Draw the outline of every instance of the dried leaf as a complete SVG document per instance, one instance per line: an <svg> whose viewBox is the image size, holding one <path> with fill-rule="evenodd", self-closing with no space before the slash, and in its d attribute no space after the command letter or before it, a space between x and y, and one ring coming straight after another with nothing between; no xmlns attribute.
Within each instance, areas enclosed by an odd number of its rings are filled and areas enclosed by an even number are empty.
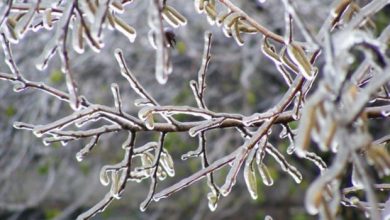
<svg viewBox="0 0 390 220"><path fill-rule="evenodd" d="M308 80L312 80L314 77L315 71L312 66L305 54L305 53L301 47L293 43L287 45L287 52L289 56L293 63L297 66L300 73Z"/></svg>
<svg viewBox="0 0 390 220"><path fill-rule="evenodd" d="M272 186L273 184L274 183L272 178L267 167L264 163L259 163L257 166L260 176L261 177L264 184L264 185L268 186Z"/></svg>
<svg viewBox="0 0 390 220"><path fill-rule="evenodd" d="M115 28L127 37L131 43L134 42L134 41L136 37L136 31L133 27L129 25L121 19L115 16L114 15L114 19L116 26L115 24Z"/></svg>
<svg viewBox="0 0 390 220"><path fill-rule="evenodd" d="M257 184L255 172L253 168L254 165L253 162L252 163L246 164L244 168L244 179L246 183L247 188L252 198L253 199L257 199L258 195L257 190Z"/></svg>

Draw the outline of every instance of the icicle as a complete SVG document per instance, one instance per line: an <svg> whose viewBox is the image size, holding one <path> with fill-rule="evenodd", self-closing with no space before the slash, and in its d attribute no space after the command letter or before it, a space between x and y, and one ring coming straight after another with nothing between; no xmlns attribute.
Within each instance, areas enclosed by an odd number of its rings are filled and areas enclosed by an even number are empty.
<svg viewBox="0 0 390 220"><path fill-rule="evenodd" d="M106 168L107 168L107 166L103 166L100 172L100 181L102 185L107 186L110 182L110 180L107 173L108 172Z"/></svg>
<svg viewBox="0 0 390 220"><path fill-rule="evenodd" d="M136 31L133 27L129 25L125 22L119 18L115 16L114 15L114 19L116 26L115 24L115 28L127 37L131 43L133 43L136 37Z"/></svg>
<svg viewBox="0 0 390 220"><path fill-rule="evenodd" d="M242 46L244 45L244 42L240 34L239 25L241 19L239 17L234 24L232 30L231 28L232 32L232 35L234 40L236 41L237 45Z"/></svg>
<svg viewBox="0 0 390 220"><path fill-rule="evenodd" d="M121 95L120 97L119 87L116 83L112 83L111 86L111 90L114 97L114 101L115 107L120 113L122 110Z"/></svg>
<svg viewBox="0 0 390 220"><path fill-rule="evenodd" d="M36 68L41 71L43 71L47 66L49 61L55 53L57 49L57 39L56 35L55 37L53 37L45 47L43 51L39 57L37 59L35 63L36 63Z"/></svg>
<svg viewBox="0 0 390 220"><path fill-rule="evenodd" d="M42 17L43 23L44 28L48 30L51 30L53 28L52 19L53 21L52 16L52 9L50 8L46 8L44 12Z"/></svg>
<svg viewBox="0 0 390 220"><path fill-rule="evenodd" d="M244 172L244 179L248 190L252 198L253 199L257 199L258 195L257 190L256 176L255 173L253 166L254 166L253 161L252 163L246 164L245 163Z"/></svg>
<svg viewBox="0 0 390 220"><path fill-rule="evenodd" d="M195 137L197 135L201 132L208 129L219 126L225 119L224 117L219 117L221 118L214 118L205 123L203 123L199 125L194 127L189 130L189 134L191 137Z"/></svg>
<svg viewBox="0 0 390 220"><path fill-rule="evenodd" d="M35 126L33 125L22 122L20 122L16 121L15 123L14 121L13 127L16 129L20 129L33 130Z"/></svg>
<svg viewBox="0 0 390 220"><path fill-rule="evenodd" d="M146 152L142 154L141 157L142 167L143 165L142 169L145 169L146 167L148 175L149 175L151 174L151 170L149 169L153 164L154 157L151 153L147 152Z"/></svg>
<svg viewBox="0 0 390 220"><path fill-rule="evenodd" d="M167 173L160 167L162 166L158 166L157 175L158 179L161 181L165 180L167 176Z"/></svg>
<svg viewBox="0 0 390 220"><path fill-rule="evenodd" d="M18 82L14 84L13 89L14 92L21 92L25 90L26 88L27 90L27 87L24 83L20 82Z"/></svg>
<svg viewBox="0 0 390 220"><path fill-rule="evenodd" d="M8 18L7 22L4 25L2 29L4 31L4 35L5 33L7 39L13 44L17 44L19 41L19 37L12 26L9 23L9 22L11 19L12 18Z"/></svg>
<svg viewBox="0 0 390 220"><path fill-rule="evenodd" d="M287 125L282 125L282 130L279 135L279 138L283 139L287 137L288 133Z"/></svg>
<svg viewBox="0 0 390 220"><path fill-rule="evenodd" d="M83 37L84 28L81 24L79 19L75 19L73 20L72 39L72 44L73 48L77 53L82 54L84 51L84 35Z"/></svg>
<svg viewBox="0 0 390 220"><path fill-rule="evenodd" d="M320 169L321 173L327 169L327 165L326 164L322 159L321 157L312 152L307 152L305 158L306 159L310 160L311 161Z"/></svg>
<svg viewBox="0 0 390 220"><path fill-rule="evenodd" d="M101 49L104 45L103 42L96 39L91 35L90 37L85 37L86 41L91 49L96 53L99 53ZM87 28L89 28L87 23L84 27L83 25L83 35ZM88 27L85 27L86 26Z"/></svg>
<svg viewBox="0 0 390 220"><path fill-rule="evenodd" d="M264 184L264 185L268 186L272 186L273 184L274 183L272 178L267 167L264 163L261 163L257 165L258 170Z"/></svg>
<svg viewBox="0 0 390 220"><path fill-rule="evenodd" d="M291 143L288 147L286 151L288 153L286 154L292 155L295 151L296 148L294 143Z"/></svg>
<svg viewBox="0 0 390 220"><path fill-rule="evenodd" d="M108 9L107 0L100 0L99 3L99 4L94 17L94 21L92 24L91 31L91 35L100 40L102 39L102 36L100 35L99 34L100 29L103 24L104 16L106 16L106 13L108 13Z"/></svg>
<svg viewBox="0 0 390 220"><path fill-rule="evenodd" d="M154 127L154 121L153 116L151 113L146 119L144 122L147 129L152 130Z"/></svg>
<svg viewBox="0 0 390 220"><path fill-rule="evenodd" d="M117 199L120 199L119 190L120 190L119 185L119 176L118 171L115 171L111 172L111 181L112 181L111 185L110 192L113 197Z"/></svg>
<svg viewBox="0 0 390 220"><path fill-rule="evenodd" d="M214 212L216 210L218 203L219 197L217 194L213 192L209 192L207 195L208 200L209 202L208 201L208 206L210 210L210 211Z"/></svg>
<svg viewBox="0 0 390 220"><path fill-rule="evenodd" d="M187 19L177 11L173 8L170 6L166 5L163 10L162 13L162 15L165 21L173 27L176 28L180 26L183 26L187 24Z"/></svg>
<svg viewBox="0 0 390 220"><path fill-rule="evenodd" d="M247 154L247 150L245 147L241 146L240 148L241 148L239 152L238 152L230 170L226 178L226 180L224 184L221 188L220 191L222 195L226 197L231 191L232 187L235 185L238 172L241 167L245 157Z"/></svg>
<svg viewBox="0 0 390 220"><path fill-rule="evenodd" d="M158 45L156 53L156 68L155 73L157 81L161 84L165 84L167 81L168 77L166 72L164 68L164 61L163 57L164 57L167 55L164 50L165 50L164 46L160 46Z"/></svg>
<svg viewBox="0 0 390 220"><path fill-rule="evenodd" d="M205 0L195 0L194 2L196 11L200 14L204 11L204 4Z"/></svg>
<svg viewBox="0 0 390 220"><path fill-rule="evenodd" d="M122 2L123 1L115 0L113 1L112 1L110 5L110 9L111 9L116 12L116 13L121 14L125 11L124 6Z"/></svg>
<svg viewBox="0 0 390 220"><path fill-rule="evenodd" d="M358 172L357 171L355 166L352 166L351 182L353 186L363 189L364 187L364 185Z"/></svg>
<svg viewBox="0 0 390 220"><path fill-rule="evenodd" d="M22 18L17 22L14 29L17 34L22 38L27 31L33 19L35 12L36 11L31 9L25 14L24 14Z"/></svg>
<svg viewBox="0 0 390 220"><path fill-rule="evenodd" d="M305 54L305 53L301 47L293 43L291 43L287 45L287 52L289 56L292 61L298 68L300 73L308 80L312 80L315 74L315 71Z"/></svg>
<svg viewBox="0 0 390 220"><path fill-rule="evenodd" d="M62 146L66 146L69 142L68 140L64 140L60 141L60 142Z"/></svg>
<svg viewBox="0 0 390 220"><path fill-rule="evenodd" d="M210 25L214 25L217 17L217 12L215 6L215 5L208 3L205 6L205 11L207 15L207 21L208 21Z"/></svg>
<svg viewBox="0 0 390 220"><path fill-rule="evenodd" d="M141 109L140 109L138 113L138 118L142 120L143 121L144 121L149 117L150 117L151 114L153 114L153 108L151 107L145 107Z"/></svg>
<svg viewBox="0 0 390 220"><path fill-rule="evenodd" d="M147 99L137 99L134 101L134 105L138 107L150 106L154 106L153 103L149 102L151 101Z"/></svg>
<svg viewBox="0 0 390 220"><path fill-rule="evenodd" d="M382 218L385 220L390 220L390 196L384 204L384 208L382 212Z"/></svg>
<svg viewBox="0 0 390 220"><path fill-rule="evenodd" d="M161 153L160 162L162 166L170 177L173 177L175 175L174 164L173 160L170 154L165 150Z"/></svg>
<svg viewBox="0 0 390 220"><path fill-rule="evenodd" d="M294 180L297 184L301 183L302 179L302 174L293 166L289 164L281 153L275 148L272 145L268 144L266 148L266 151L278 162L281 167L283 171L287 172Z"/></svg>
<svg viewBox="0 0 390 220"><path fill-rule="evenodd" d="M76 158L78 162L81 162L86 154L88 154L91 150L97 143L99 138L99 135L95 135L90 141L87 145L78 152L76 154Z"/></svg>

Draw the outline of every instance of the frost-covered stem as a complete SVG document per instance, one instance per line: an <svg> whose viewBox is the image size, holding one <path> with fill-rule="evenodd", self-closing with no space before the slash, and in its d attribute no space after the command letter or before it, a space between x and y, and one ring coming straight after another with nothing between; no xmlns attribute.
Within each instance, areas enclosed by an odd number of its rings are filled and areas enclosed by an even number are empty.
<svg viewBox="0 0 390 220"><path fill-rule="evenodd" d="M198 72L198 82L193 84L193 90L195 98L197 102L198 107L202 109L207 109L204 99L204 94L206 87L206 74L211 57L210 53L212 40L212 32L206 32L204 36L204 47L201 66ZM196 151L190 153L195 153L195 156L201 155L202 159L202 169L208 168L209 164L207 156L206 141L205 132L201 130L198 135L199 147ZM217 198L219 196L219 192L218 188L215 183L214 180L213 172L210 172L207 176L208 185L212 191L213 194L216 194Z"/></svg>
<svg viewBox="0 0 390 220"><path fill-rule="evenodd" d="M105 106L97 105L92 105L92 106L50 123L46 125L29 125L27 126L23 123L16 122L14 126L19 129L23 129L32 130L35 135L40 136L46 134L50 134L54 136L58 135L62 136L73 137L73 139L78 139L111 132L122 130L124 129L133 131L142 129L142 122L132 116L123 113L123 114L118 113L116 110ZM76 124L77 126L78 121L83 120L83 123L93 119L97 116L101 117L112 123L112 125L104 125L98 128L90 129L83 131L63 131L64 128L72 124Z"/></svg>
<svg viewBox="0 0 390 220"><path fill-rule="evenodd" d="M117 109L119 113L119 114L123 114L122 105L122 99L120 94L119 87L116 83L112 84L111 87L112 93L114 98L115 106Z"/></svg>
<svg viewBox="0 0 390 220"><path fill-rule="evenodd" d="M127 66L127 65L124 58L123 53L119 48L115 52L115 56L118 63L121 69L121 73L123 77L125 77L128 81L132 89L141 97L146 99L155 106L160 106L160 105L147 91L139 82L135 77L134 75ZM180 123L173 118L162 114L161 116L165 119L172 124L176 126Z"/></svg>
<svg viewBox="0 0 390 220"><path fill-rule="evenodd" d="M371 186L377 190L384 191L390 191L390 184L388 183L384 183L382 184L374 184ZM346 194L355 193L362 190L362 188L360 187L352 186L350 187L344 188L343 190L343 194L348 195Z"/></svg>
<svg viewBox="0 0 390 220"><path fill-rule="evenodd" d="M122 176L120 180L119 193L120 194L122 194L126 186L126 185L128 178L130 178L131 171L132 159L134 155L134 150L136 135L137 133L132 131L127 135L129 135L128 140L127 139L123 146L123 147L126 151L127 148L129 151L124 160L124 165L126 168L123 172L125 173L124 177L122 173Z"/></svg>
<svg viewBox="0 0 390 220"><path fill-rule="evenodd" d="M85 156L86 155L90 152L91 152L94 147L95 147L98 142L100 137L101 137L101 134L97 134L93 136L87 145L86 145L77 153L76 154L76 158L78 161L82 161Z"/></svg>
<svg viewBox="0 0 390 220"><path fill-rule="evenodd" d="M97 36L100 37L101 37L103 29L103 25L106 19L107 19L107 15L109 10L109 6L111 2L111 0L106 0L106 3L104 13L99 22L98 27L99 25L98 29L98 33Z"/></svg>
<svg viewBox="0 0 390 220"><path fill-rule="evenodd" d="M238 165L240 164L239 161L241 161L243 155L244 157L248 154L246 152L254 147L257 143L274 123L278 117L278 114L277 114L264 122L249 140L245 142L245 144L232 153L216 161L206 168L197 172L189 177L186 178L156 194L153 200L157 201L162 198L165 198L174 193L201 179L209 173L223 166L231 161L236 160ZM278 104L277 107L278 113L282 112L287 105L288 105L295 94L301 86L303 82L303 77L301 76L296 78L293 85ZM229 182L225 188L228 189L230 185ZM236 156L241 155L241 158Z"/></svg>
<svg viewBox="0 0 390 220"><path fill-rule="evenodd" d="M360 10L353 18L348 24L345 30L350 31L358 27L361 22L365 19L376 13L386 6L386 5L390 4L390 0L374 0L376 1L372 1L366 5L362 8Z"/></svg>
<svg viewBox="0 0 390 220"><path fill-rule="evenodd" d="M293 20L291 15L286 9L285 16L285 44L290 44L292 42L293 38L293 27L292 22Z"/></svg>
<svg viewBox="0 0 390 220"><path fill-rule="evenodd" d="M12 4L11 5L9 8L10 12L23 13L25 13L32 9L29 7L29 5L24 3L9 3L15 1L13 0L9 0L8 3L8 5ZM63 8L61 7L55 7L57 8L51 7L46 7L40 6L36 9L40 12L42 12L49 8L54 12L63 14Z"/></svg>
<svg viewBox="0 0 390 220"><path fill-rule="evenodd" d="M361 85L366 82L366 76L367 73L370 69L371 65L370 58L366 57L364 61L359 64L359 65L356 69L352 74L351 76L352 82L359 85L359 86L363 86ZM376 39L380 42L386 44L390 38L390 25L388 25L381 33L379 37Z"/></svg>
<svg viewBox="0 0 390 220"><path fill-rule="evenodd" d="M77 219L78 220L87 220L91 218L97 214L97 213L102 212L106 209L109 204L114 200L114 198L111 193L112 192L108 192L101 201L96 204L91 208L78 216Z"/></svg>
<svg viewBox="0 0 390 220"><path fill-rule="evenodd" d="M94 38L91 32L90 28L87 23L84 17L84 14L78 5L77 3L75 6L75 10L77 13L81 23L85 31L85 35L87 39L88 39L93 47L99 50L101 47L97 40Z"/></svg>
<svg viewBox="0 0 390 220"><path fill-rule="evenodd" d="M206 32L204 38L205 40L204 45L204 49L202 59L202 61L200 69L198 73L198 94L200 101L200 103L198 103L198 106L203 108L206 109L206 106L204 102L204 94L206 87L206 74L211 57L210 52L212 40L212 33L210 32Z"/></svg>
<svg viewBox="0 0 390 220"><path fill-rule="evenodd" d="M39 82L34 82L28 81L24 79L16 79L13 75L5 73L0 73L0 80L4 80L14 82L21 82L25 84L26 88L30 88L37 89L43 91L48 94L63 101L68 102L69 98L68 94ZM192 128L203 124L207 121L201 120L202 121L185 122L181 122L180 125L173 125L169 123L155 123L153 131L160 132L188 132ZM229 113L223 113L223 116L227 116L228 118L224 120L217 126L210 127L210 129L226 128L231 127L246 127L242 121L237 119L234 115L229 116ZM382 113L384 111L390 111L390 104L389 106L367 107L364 109L364 113L370 118L386 118ZM128 125L123 127L135 131L148 131L148 129L144 126L140 120L124 113L120 117L124 117L128 120L130 119L139 126L135 126ZM286 111L281 113L280 113L273 123L277 124L282 123L287 123L295 120L293 117L293 111ZM115 115L120 116L115 110L110 108L110 107L98 105L97 107L103 109L107 112ZM84 97L80 98L80 104L86 108L91 106L92 104L87 101ZM251 124L251 127L255 127L259 126L264 123L262 122ZM216 113L215 117L219 116L220 113Z"/></svg>
<svg viewBox="0 0 390 220"><path fill-rule="evenodd" d="M366 193L367 199L371 207L370 210L370 218L374 220L379 220L380 216L378 206L378 201L376 197L375 193L373 190L373 186L372 181L369 174L366 169L361 159L355 151L351 151L352 157L352 161L356 168L359 173L363 183L364 189Z"/></svg>
<svg viewBox="0 0 390 220"><path fill-rule="evenodd" d="M239 150L235 158L226 178L224 185L222 185L220 189L221 193L223 196L227 196L230 192L233 186L235 185L237 176L240 169L248 155L248 154L252 148L248 148L251 146L247 146L244 144L245 145L239 147Z"/></svg>
<svg viewBox="0 0 390 220"><path fill-rule="evenodd" d="M381 87L390 80L390 67L386 67L381 73L376 74L370 81L367 86L364 87L360 93L359 97L360 98L355 101L351 107L351 109L347 114L345 118L345 122L350 123L356 120L356 119L364 109L364 107L370 99L373 94Z"/></svg>
<svg viewBox="0 0 390 220"><path fill-rule="evenodd" d="M162 132L160 135L159 143L158 144L158 148L156 149L155 156L155 160L154 160L152 168L153 168L152 173L150 186L148 194L145 200L141 203L140 207L141 211L145 211L148 206L152 200L156 200L154 198L157 185L157 173L160 161L161 155L161 154L163 150L164 141L166 133Z"/></svg>
<svg viewBox="0 0 390 220"><path fill-rule="evenodd" d="M21 90L18 91L23 91L24 89L31 88L40 90L62 101L68 102L69 104L69 96L68 94L49 86L41 82L37 82L29 81L25 79L22 77L18 79L18 78L9 74L4 73L0 73L0 80L5 80L10 81L14 83L20 83L25 86L23 87L17 88ZM90 105L88 101L83 97L79 97L80 101L79 99L80 104L84 107L88 107Z"/></svg>
<svg viewBox="0 0 390 220"><path fill-rule="evenodd" d="M78 0L74 0L68 7L70 8L66 11L67 13L62 16L66 16L66 19L62 27L61 26L62 32L59 39L59 41L61 46L60 52L61 56L60 56L62 60L63 70L66 76L66 85L68 89L69 93L70 102L70 106L75 110L79 109L80 105L78 96L77 91L77 86L75 80L74 82L73 74L71 69L67 46L67 39L70 21L73 15L74 9L75 9L75 5L78 4Z"/></svg>
<svg viewBox="0 0 390 220"><path fill-rule="evenodd" d="M135 148L134 151L134 155L138 155L156 148L158 145L158 143L156 142L148 142L148 143L140 147Z"/></svg>
<svg viewBox="0 0 390 220"><path fill-rule="evenodd" d="M284 40L282 36L276 34L270 31L266 28L260 24L255 20L238 7L235 5L229 0L217 0L226 6L231 10L240 14L240 16L244 18L244 19L261 33L266 36L282 44L284 44Z"/></svg>
<svg viewBox="0 0 390 220"><path fill-rule="evenodd" d="M270 121L274 121L284 110L291 102L294 98L297 92L299 92L304 84L305 80L303 76L301 75L297 77L296 78L293 83L290 87L288 91L284 94L281 100L274 106L265 112L263 113L254 113L253 115L246 117L243 119L245 124L250 125L266 120Z"/></svg>
<svg viewBox="0 0 390 220"><path fill-rule="evenodd" d="M6 37L4 33L1 33L0 36L0 41L2 45L5 57L5 61L11 71L15 77L16 80L20 80L21 81L23 80L20 72L18 67L17 66L13 57L12 51L10 47L10 43L8 39ZM9 1L13 2L11 0ZM1 24L0 26L1 28Z"/></svg>
<svg viewBox="0 0 390 220"><path fill-rule="evenodd" d="M365 213L369 213L371 206L369 202L367 202L361 201L356 199L356 197L353 197L349 198L345 197L341 199L344 206L349 207L353 207L358 209ZM377 203L378 206L382 211L385 207L385 203Z"/></svg>
<svg viewBox="0 0 390 220"><path fill-rule="evenodd" d="M374 144L378 145L376 144L388 143L390 140L390 134L386 135L374 141L373 144Z"/></svg>
<svg viewBox="0 0 390 220"><path fill-rule="evenodd" d="M107 125L101 126L98 128L93 129L89 129L85 131L70 131L54 130L47 133L51 134L58 135L62 136L73 137L74 139L85 138L89 137L103 134L113 132L117 132L122 130L122 127L119 125L114 124L116 125Z"/></svg>
<svg viewBox="0 0 390 220"><path fill-rule="evenodd" d="M152 10L152 23L154 23L152 29L155 33L155 38L157 50L156 51L156 61L155 68L157 81L161 84L165 84L167 80L168 76L170 72L170 55L167 46L167 39L164 31L163 18L162 14L163 6L164 5L160 4L161 0L151 0L153 5Z"/></svg>
<svg viewBox="0 0 390 220"><path fill-rule="evenodd" d="M4 10L4 14L0 17L0 26L1 28L3 24L9 15L12 7L13 5L13 0L8 0L8 3L6 7L8 7Z"/></svg>
<svg viewBox="0 0 390 220"><path fill-rule="evenodd" d="M335 8L339 6L340 2L341 4L345 1L343 0L334 0L330 6L329 8L330 8L328 15L328 16L322 24L320 28L316 37L317 42L322 42L324 38L326 33L331 31L333 26L340 20L342 14L336 14L335 16Z"/></svg>
<svg viewBox="0 0 390 220"><path fill-rule="evenodd" d="M199 143L201 148L202 162L202 169L204 169L208 167L210 165L207 157L206 140L205 134L206 133L202 132L198 135L199 139ZM218 197L219 191L219 190L214 181L214 177L213 172L209 172L211 173L207 174L207 179L208 185L214 193L218 194L217 195Z"/></svg>
<svg viewBox="0 0 390 220"><path fill-rule="evenodd" d="M209 173L213 172L221 168L235 159L240 149L238 149L226 156L215 161L206 168L198 171L190 176L183 179L177 183L173 185L168 187L161 191L155 194L153 198L154 201L157 201L163 198L167 198L168 197L174 193L183 189L189 186L205 177Z"/></svg>
<svg viewBox="0 0 390 220"><path fill-rule="evenodd" d="M227 119L233 119L240 120L244 118L244 116L239 114L229 113L220 113L214 112L210 110L199 108L187 106L156 106L152 107L145 107L140 111L139 116L142 116L148 114L158 114L156 113L170 115L183 114L192 115L200 117L207 119L223 117Z"/></svg>
<svg viewBox="0 0 390 220"><path fill-rule="evenodd" d="M289 164L287 160L285 158L272 144L268 143L267 144L265 150L266 150L268 154L269 154L278 162L281 167L283 171L287 172L297 183L300 183L302 180L302 175L293 165Z"/></svg>
<svg viewBox="0 0 390 220"><path fill-rule="evenodd" d="M309 31L305 24L303 22L301 18L296 11L295 8L290 1L291 0L282 0L286 10L292 17L296 23L298 27L302 33L306 41L313 45L315 45L318 49L318 46L315 39Z"/></svg>
<svg viewBox="0 0 390 220"><path fill-rule="evenodd" d="M125 169L122 174L120 180L118 189L118 194L121 195L126 186L127 182L127 180L130 176L131 167L131 163L133 155L133 148L135 144L136 133L134 132L130 132L129 135L129 139L128 139L126 144L125 149L128 148L128 152L126 153L124 158L122 162L120 163L120 167L116 168L119 169L125 166ZM102 213L105 209L115 198L112 192L108 192L103 199L94 206L77 217L77 220L86 220L91 218L101 211Z"/></svg>
<svg viewBox="0 0 390 220"><path fill-rule="evenodd" d="M151 102L154 106L159 106L158 102L149 94L145 88L141 85L132 72L127 66L122 50L118 49L115 52L115 56L119 66L121 70L122 76L126 78L128 81L132 89L141 97L146 99Z"/></svg>
<svg viewBox="0 0 390 220"><path fill-rule="evenodd" d="M307 211L311 214L317 214L319 211L321 205L327 205L322 203L322 199L323 195L326 191L326 187L327 187L329 183L337 179L343 172L350 156L350 152L349 149L345 149L341 148L338 152L331 166L319 177L313 182L311 184L305 194L305 204ZM333 193L338 193L337 191Z"/></svg>

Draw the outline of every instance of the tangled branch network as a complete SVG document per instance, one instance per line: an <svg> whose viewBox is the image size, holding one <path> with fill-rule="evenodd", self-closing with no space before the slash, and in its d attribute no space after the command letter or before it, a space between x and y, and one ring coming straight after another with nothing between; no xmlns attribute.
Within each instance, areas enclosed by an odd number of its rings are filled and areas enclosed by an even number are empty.
<svg viewBox="0 0 390 220"><path fill-rule="evenodd" d="M47 145L57 142L64 144L85 138L90 141L75 156L80 163L94 148L105 134L128 131L128 139L122 144L123 160L118 163L102 166L100 173L100 183L110 188L104 198L77 218L89 219L101 212L115 200L119 200L129 182L142 182L149 181L150 187L145 199L140 205L140 210L145 211L150 203L164 199L204 178L210 191L207 195L209 210L215 210L220 199L229 195L237 180L238 175L242 173L250 196L254 199L258 198L257 183L259 178L264 185L271 186L274 182L264 158L271 157L298 185L304 177L290 160L290 154L309 161L320 170L320 174L308 187L305 197L305 205L307 212L325 219L336 219L341 206L359 209L372 219L389 218L388 203L379 200L378 194L390 190L390 184L380 181L390 174L390 157L387 145L390 140L390 135L375 139L369 129L369 122L376 118L387 120L390 111L388 83L390 79L389 52L390 23L380 28L375 26L374 17L389 4L390 0L374 0L363 6L352 0L336 0L329 6L328 15L320 27L310 28L292 0L281 0L284 7L284 36L279 35L268 29L230 0L196 0L187 2L195 5L194 10L206 17L210 25L220 27L225 35L240 46L244 45L247 35L262 39L259 50L275 67L274 72L280 74L288 88L279 101L265 111L245 115L238 113L216 112L210 109L205 100L207 93L207 72L212 56L213 33L209 32L204 33L204 47L197 78L188 82L196 102L196 106L161 105L137 79L127 64L124 52L118 48L114 54L122 76L128 81L129 87L140 97L133 102L139 109L137 116L124 111L123 104L129 100L122 99L119 85L111 84L114 106L110 106L91 102L77 89L83 84L75 79L69 50L81 54L90 49L97 53L104 48L106 31L119 31L133 44L137 36L136 30L120 17L132 11L128 9L136 0L119 0L25 1L9 0L0 2L0 38L4 56L9 72L0 72L0 79L12 83L14 92L37 90L65 103L72 109L72 113L46 124L14 123L14 128L30 130ZM190 21L168 0L149 0L147 20L149 28L148 40L155 50L155 77L158 83L166 84L173 69L171 51L176 41L172 29L183 28ZM35 61L37 70L44 70L57 55L60 59L61 68L66 84L65 92L45 83L28 79L18 66L11 47L22 41L24 36L31 31L38 32L44 29L51 32L52 36ZM183 131L198 139L198 148L183 155L181 159L200 158L202 165L200 169L172 185L162 189L158 188L158 182L175 175L174 158L164 146L167 134ZM242 136L242 144L229 154L212 161L208 158L206 133L212 130L233 128ZM271 131L281 126L280 139L286 138L290 143L285 153L270 139ZM158 133L158 141L149 141L141 146L136 140L145 132ZM224 167L229 167L223 185L216 184L214 174ZM328 165L317 151L330 153L332 160ZM341 183L344 178L351 179L351 186L345 188ZM191 116L189 120L180 120L179 115ZM356 196L359 191L364 191L364 199ZM297 128L290 126L295 120L299 124ZM352 167L351 174L344 171Z"/></svg>

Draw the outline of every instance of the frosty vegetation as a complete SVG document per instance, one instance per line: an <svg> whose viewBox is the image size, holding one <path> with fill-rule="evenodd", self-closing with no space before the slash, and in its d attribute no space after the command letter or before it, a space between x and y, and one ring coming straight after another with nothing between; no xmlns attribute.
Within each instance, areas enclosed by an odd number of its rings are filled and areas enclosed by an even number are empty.
<svg viewBox="0 0 390 220"><path fill-rule="evenodd" d="M308 20L292 0L279 0L283 13L271 18L284 24L281 36L240 7L239 1L221 0L197 0L178 3L167 0L147 0L147 14L137 14L147 21L147 33L139 34L128 16L133 13L132 5L141 0L95 0L51 1L41 0L29 1L9 0L0 2L0 38L5 67L0 73L0 79L12 84L14 93L22 93L33 90L67 104L72 111L41 124L33 120L13 122L13 128L30 131L46 145L76 143L79 151L74 155L80 163L90 158L104 136L126 132L128 138L119 146L110 146L121 152L122 160L100 167L100 175L93 177L108 189L106 195L92 207L79 215L77 219L91 219L117 200L121 200L128 184L149 184L149 190L139 205L140 211L145 211L152 202L164 203L172 195L200 181L207 185L209 191L205 195L210 210L215 212L220 201L229 196L239 178L245 182L249 197L256 200L261 194L257 185L273 186L275 182L269 170L268 158L272 158L296 184L300 184L306 176L294 165L296 160L306 160L320 172L308 186L303 200L306 212L322 219L336 219L342 207L357 210L372 219L390 218L388 195L390 185L385 179L390 173L389 135L378 137L369 128L371 121L379 119L387 121L390 114L390 94L388 86L390 79L389 53L390 20L379 28L373 20L389 4L389 0L358 1L348 0L336 0L326 7L326 18L313 27L307 25ZM128 48L139 38L145 39L155 50L154 68L154 78L160 84L168 85L175 67L172 52L177 44L175 30L183 29L193 21L181 12L184 4L207 19L210 30L192 37L204 45L199 60L198 73L187 83L192 92L196 105L163 104L150 93L153 88L143 85L133 70L123 48L117 48L111 56L115 57L117 74L128 82L126 89L115 83L111 83L112 104L100 103L88 99L88 93L82 94L84 82L74 69L74 58L91 50L98 56L110 39L105 36L112 32L118 32L128 39ZM265 56L286 89L281 97L262 112L254 109L248 113L215 111L207 101L208 92L214 85L208 82L208 71L213 62L213 42L215 37L211 30L223 32L229 43L244 46L251 38L259 39L256 56ZM37 70L20 68L12 47L21 43L29 33L45 31L51 34L38 56L32 58ZM234 129L241 139L232 152L209 159L209 148L225 148L206 141L207 133L219 129ZM180 157L173 156L164 144L171 133L187 133L189 137L197 138L198 147L185 146L187 152ZM34 81L30 72L44 71L59 58L65 86L61 88L43 81ZM159 183L174 176L180 168L174 162L197 160L201 160L201 168L172 184L159 187ZM215 175L223 168L227 170L222 183L217 182ZM288 143L287 149L280 148L275 138L275 131L277 139L285 139ZM128 103L136 105L139 112L127 111ZM138 99L123 98L126 93L135 93ZM255 1L259 7L267 8L267 2ZM153 139L143 134L156 134ZM295 121L299 127L292 126Z"/></svg>

